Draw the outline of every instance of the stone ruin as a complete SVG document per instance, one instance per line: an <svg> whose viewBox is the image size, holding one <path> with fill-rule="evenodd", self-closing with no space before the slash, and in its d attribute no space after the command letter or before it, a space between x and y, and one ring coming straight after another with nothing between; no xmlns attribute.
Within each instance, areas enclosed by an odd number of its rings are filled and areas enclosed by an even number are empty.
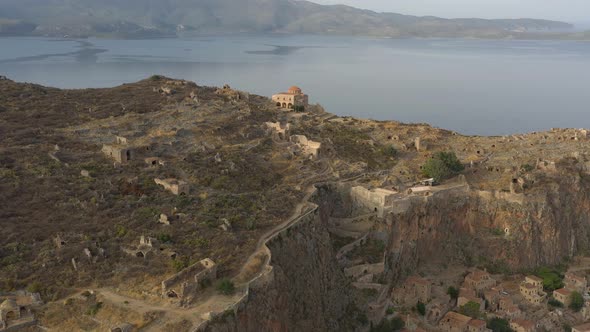
<svg viewBox="0 0 590 332"><path fill-rule="evenodd" d="M287 139L288 136L289 138L290 124L288 123L284 124L284 125L279 122L266 122L265 125L270 134L275 135L277 135L279 139L284 140L282 139Z"/></svg>
<svg viewBox="0 0 590 332"><path fill-rule="evenodd" d="M141 258L146 258L154 251L159 250L159 243L157 239L150 237L146 237L142 235L140 239L139 245L133 248L131 248L124 250L129 254Z"/></svg>
<svg viewBox="0 0 590 332"><path fill-rule="evenodd" d="M0 331L15 331L23 329L27 327L34 326L37 322L31 310L34 307L42 305L43 303L38 293L31 293L24 291L19 291L0 295Z"/></svg>
<svg viewBox="0 0 590 332"><path fill-rule="evenodd" d="M197 91L192 91L189 96L189 100L195 103L195 104L199 104L199 100Z"/></svg>
<svg viewBox="0 0 590 332"><path fill-rule="evenodd" d="M361 186L356 186L351 189L351 196L353 204L356 208L367 209L376 212L379 217L383 217L385 214L393 204L395 200L399 198L399 194L397 191L381 188L368 189Z"/></svg>
<svg viewBox="0 0 590 332"><path fill-rule="evenodd" d="M131 256L142 258L146 259L158 254L165 255L172 259L176 259L177 253L168 249L164 249L160 248L160 244L158 240L151 237L147 237L142 235L140 238L139 245L133 246L123 247L122 250Z"/></svg>
<svg viewBox="0 0 590 332"><path fill-rule="evenodd" d="M107 156L113 159L117 162L122 164L126 163L131 160L133 156L132 149L128 145L127 139L123 137L117 136L113 144L105 144L102 148L102 152Z"/></svg>
<svg viewBox="0 0 590 332"><path fill-rule="evenodd" d="M304 156L312 158L317 158L320 156L321 144L320 142L316 142L314 141L308 140L306 136L302 135L293 135L289 138L291 142L296 144Z"/></svg>
<svg viewBox="0 0 590 332"><path fill-rule="evenodd" d="M145 165L146 164L151 167L164 166L165 164L165 160L164 162L161 158L155 157L144 158Z"/></svg>
<svg viewBox="0 0 590 332"><path fill-rule="evenodd" d="M169 96L175 94L176 92L175 90L171 88L166 86L163 86L159 88L154 88L154 92L156 92L166 96Z"/></svg>
<svg viewBox="0 0 590 332"><path fill-rule="evenodd" d="M228 84L226 84L221 88L217 89L215 92L216 95L228 97L231 100L235 101L243 99L248 99L249 97L250 96L245 93L241 92L237 90L232 89Z"/></svg>
<svg viewBox="0 0 590 332"><path fill-rule="evenodd" d="M163 187L164 187L164 189L169 191L175 195L188 195L190 190L188 183L184 181L175 179L174 178L162 179L156 179L158 178L154 179L155 183Z"/></svg>
<svg viewBox="0 0 590 332"><path fill-rule="evenodd" d="M181 306L190 304L198 295L202 289L206 288L207 286L217 278L217 266L215 262L209 258L205 258L197 263L190 266L178 273L162 282L162 297L165 298L171 299L176 302Z"/></svg>

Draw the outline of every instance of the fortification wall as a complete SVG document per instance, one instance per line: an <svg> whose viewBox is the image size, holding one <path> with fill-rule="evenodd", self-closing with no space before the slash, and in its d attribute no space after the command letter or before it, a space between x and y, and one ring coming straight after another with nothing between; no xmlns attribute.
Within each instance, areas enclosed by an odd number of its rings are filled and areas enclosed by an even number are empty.
<svg viewBox="0 0 590 332"><path fill-rule="evenodd" d="M337 264L327 229L328 219L321 208L315 206L290 226L269 239L266 244L271 256L268 268L250 283L247 293L239 302L231 307L234 313L224 315L199 327L199 331L317 331L346 330L346 309L350 301L348 283L343 273ZM314 197L314 201L321 200L327 197Z"/></svg>

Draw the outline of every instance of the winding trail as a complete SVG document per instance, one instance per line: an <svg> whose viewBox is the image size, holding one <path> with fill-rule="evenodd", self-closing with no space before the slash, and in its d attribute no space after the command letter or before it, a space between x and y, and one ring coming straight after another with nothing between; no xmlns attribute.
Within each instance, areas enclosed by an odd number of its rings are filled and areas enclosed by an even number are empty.
<svg viewBox="0 0 590 332"><path fill-rule="evenodd" d="M253 263L259 255L264 254L265 256L265 260L256 274L257 276L270 262L270 254L266 246L266 242L277 234L291 226L295 222L302 216L309 211L310 203L308 202L315 191L314 185L309 185L306 190L306 194L300 203L296 205L293 212L290 217L261 236L253 253L249 256L238 275L235 279L237 280L252 279L250 278L246 278L248 273L245 268ZM252 280L246 280L245 284L249 283Z"/></svg>

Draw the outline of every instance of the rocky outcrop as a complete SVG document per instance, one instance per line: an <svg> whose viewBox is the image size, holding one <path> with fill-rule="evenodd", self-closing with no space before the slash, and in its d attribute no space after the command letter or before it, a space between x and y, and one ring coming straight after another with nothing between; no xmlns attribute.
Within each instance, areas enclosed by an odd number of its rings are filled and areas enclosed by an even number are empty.
<svg viewBox="0 0 590 332"><path fill-rule="evenodd" d="M425 265L443 266L452 263L496 269L505 271L559 264L579 253L590 249L590 178L580 173L570 172L544 181L541 189L523 194L504 192L486 192L472 189L466 182L451 186L447 190L435 191L429 196L409 196L397 202L385 221L375 225L376 231L388 233L384 272L389 285L376 285L390 288L403 278L417 272ZM296 223L273 238L267 244L272 256L270 264L272 271L264 280L251 283L248 297L235 312L217 318L207 327L207 331L323 331L354 330L354 322L348 321L353 303L352 286L338 265L327 229L328 217L343 217L361 213L355 210L349 196L350 186L331 184L318 186L314 201L318 206Z"/></svg>
<svg viewBox="0 0 590 332"><path fill-rule="evenodd" d="M508 270L524 269L545 265L554 265L562 263L575 255L590 249L590 179L574 173L574 175L563 175L544 184L544 190L535 194L519 195L507 193L484 195L479 191L470 190L466 192L457 191L411 201L409 206L400 213L389 215L390 233L390 243L386 261L386 271L393 280L411 274L424 263L446 264L451 262Z"/></svg>

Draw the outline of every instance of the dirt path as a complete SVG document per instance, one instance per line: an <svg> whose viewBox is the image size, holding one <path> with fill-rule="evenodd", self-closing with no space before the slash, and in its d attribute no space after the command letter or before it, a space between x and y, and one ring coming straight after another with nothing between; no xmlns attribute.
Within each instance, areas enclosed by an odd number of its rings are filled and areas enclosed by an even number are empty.
<svg viewBox="0 0 590 332"><path fill-rule="evenodd" d="M190 321L194 327L205 320L208 312L219 312L225 310L227 307L236 302L244 295L244 290L238 290L233 296L226 296L215 294L208 297L196 306L189 309L163 303L161 304L154 304L119 294L109 288L103 288L96 290L101 300L109 303L115 306L130 308L134 311L142 315L152 312L161 312L162 316L157 318L140 329L140 331L148 332L153 331L161 331L165 329L166 324L185 321Z"/></svg>
<svg viewBox="0 0 590 332"><path fill-rule="evenodd" d="M290 226L302 216L306 212L305 209L308 208L310 203L308 201L315 191L313 185L307 188L305 196L300 203L298 203L290 217L261 236L253 253L249 256L238 275L235 279L239 280L243 280L248 272L246 271L246 267L253 263L261 253L266 254L265 262L262 264L261 269L269 263L269 257L265 245L268 240L277 234ZM249 280L244 283L248 283L251 281Z"/></svg>
<svg viewBox="0 0 590 332"><path fill-rule="evenodd" d="M186 309L176 306L169 306L164 304L160 305L156 304L151 304L147 302L116 293L111 288L102 288L97 290L99 296L103 298L106 301L118 306L128 306L138 313L142 314L153 311L161 311L166 312L167 315L177 316L177 317L190 315L190 311Z"/></svg>

